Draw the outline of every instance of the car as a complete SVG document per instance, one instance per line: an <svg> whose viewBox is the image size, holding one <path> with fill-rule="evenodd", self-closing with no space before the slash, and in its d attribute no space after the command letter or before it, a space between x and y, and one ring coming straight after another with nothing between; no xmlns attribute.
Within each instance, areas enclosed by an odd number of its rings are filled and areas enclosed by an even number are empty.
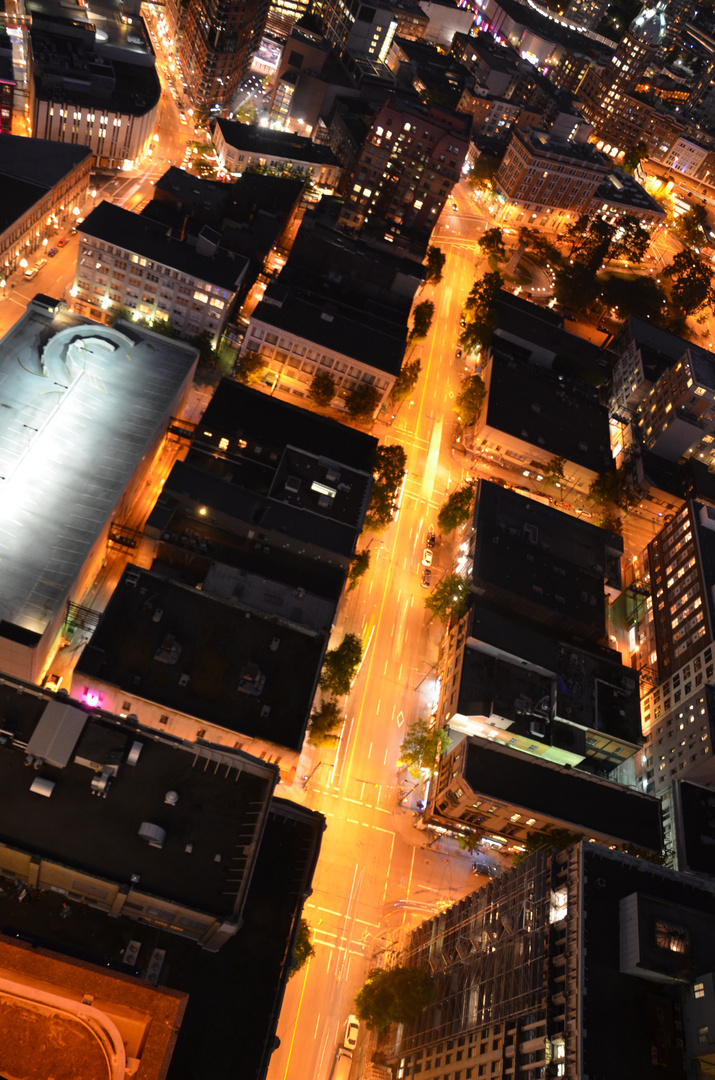
<svg viewBox="0 0 715 1080"><path fill-rule="evenodd" d="M38 271L37 267L35 266L33 267L29 267L25 270L24 277L29 280L33 279L37 275Z"/></svg>
<svg viewBox="0 0 715 1080"><path fill-rule="evenodd" d="M344 1042L344 1048L351 1050L355 1050L357 1043L357 1039L359 1031L359 1022L356 1016L351 1014L348 1018L345 1031Z"/></svg>
<svg viewBox="0 0 715 1080"><path fill-rule="evenodd" d="M432 551L430 547L426 547L423 552L422 559L422 565L425 567L430 567L432 564L433 555Z"/></svg>
<svg viewBox="0 0 715 1080"><path fill-rule="evenodd" d="M40 258L35 265L38 271L42 269L47 263L47 258Z"/></svg>
<svg viewBox="0 0 715 1080"><path fill-rule="evenodd" d="M59 239L57 244L58 248L63 248L69 241L69 236L65 236Z"/></svg>
<svg viewBox="0 0 715 1080"><path fill-rule="evenodd" d="M182 112L180 112L180 120L182 124L186 124L187 120L186 115Z"/></svg>
<svg viewBox="0 0 715 1080"><path fill-rule="evenodd" d="M456 351L456 358L459 359L462 357L462 348L458 347Z"/></svg>
<svg viewBox="0 0 715 1080"><path fill-rule="evenodd" d="M436 541L436 537L434 532L431 528L427 533L426 545L428 548L433 549Z"/></svg>
<svg viewBox="0 0 715 1080"><path fill-rule="evenodd" d="M77 227L73 226L70 231L70 236L73 236L77 234Z"/></svg>
<svg viewBox="0 0 715 1080"><path fill-rule="evenodd" d="M458 209L458 205L456 202L452 202L452 209L453 211L457 211Z"/></svg>
<svg viewBox="0 0 715 1080"><path fill-rule="evenodd" d="M54 247L49 249L47 253L49 258L50 257L54 257L58 252L58 248Z"/></svg>
<svg viewBox="0 0 715 1080"><path fill-rule="evenodd" d="M59 674L54 673L47 676L44 683L44 688L53 691L59 690L63 682L63 676Z"/></svg>
<svg viewBox="0 0 715 1080"><path fill-rule="evenodd" d="M466 319L463 315L460 318L460 325L462 328L466 327Z"/></svg>
<svg viewBox="0 0 715 1080"><path fill-rule="evenodd" d="M430 588L431 584L431 568L426 568L422 571L421 580L421 586L424 588Z"/></svg>

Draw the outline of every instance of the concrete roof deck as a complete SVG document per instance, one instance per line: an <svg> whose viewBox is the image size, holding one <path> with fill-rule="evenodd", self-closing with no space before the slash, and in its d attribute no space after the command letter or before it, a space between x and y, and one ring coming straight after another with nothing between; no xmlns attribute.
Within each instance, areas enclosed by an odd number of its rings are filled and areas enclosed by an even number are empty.
<svg viewBox="0 0 715 1080"><path fill-rule="evenodd" d="M120 321L112 329L61 311L54 315L33 304L0 342L0 374L3 408L0 417L0 579L0 619L41 634L65 598L99 534L196 366L197 349Z"/></svg>
<svg viewBox="0 0 715 1080"><path fill-rule="evenodd" d="M207 913L228 917L234 915L238 884L231 886L226 882L236 849L242 853L247 836L256 841L256 808L270 800L278 770L237 751L204 748L163 738L162 734L107 720L94 720L77 705L71 712L86 716L86 723L64 769L46 762L37 772L25 764L26 745L32 733L39 700L32 695L18 695L14 685L0 685L0 704L5 726L14 730L14 742L0 751L0 837L9 845L128 886L134 873L140 876L137 889ZM93 770L75 760L80 755L96 762L120 760L119 774L112 780L106 798L96 798L91 789ZM143 822L150 822L166 830L163 848L154 848L138 835ZM56 781L50 798L31 792L30 786L37 776ZM144 744L136 766L126 765L126 755L135 739ZM164 797L171 790L180 796L176 805L165 804ZM194 844L190 854L185 851L186 843Z"/></svg>
<svg viewBox="0 0 715 1080"><path fill-rule="evenodd" d="M299 628L279 618L250 611L235 595L229 603L131 566L124 573L75 669L74 692L81 695L83 682L91 687L92 677L120 687L129 696L134 695L236 733L265 740L295 750L300 750L328 636ZM265 682L259 693L238 691L247 664L256 665ZM181 649L175 660L156 660L158 650L171 651L169 638Z"/></svg>

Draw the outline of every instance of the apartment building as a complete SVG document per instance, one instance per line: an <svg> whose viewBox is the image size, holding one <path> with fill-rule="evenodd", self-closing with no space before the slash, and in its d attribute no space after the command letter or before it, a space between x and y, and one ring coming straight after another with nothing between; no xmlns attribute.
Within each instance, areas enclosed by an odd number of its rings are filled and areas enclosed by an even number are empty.
<svg viewBox="0 0 715 1080"><path fill-rule="evenodd" d="M72 309L100 321L109 322L122 309L149 323L171 324L183 337L190 338L206 333L214 345L219 340L248 269L249 259L220 247L220 235L205 225L194 246L168 234L167 229L144 215L139 215L104 201L82 222L75 279L71 289Z"/></svg>
<svg viewBox="0 0 715 1080"><path fill-rule="evenodd" d="M281 173L300 174L322 191L329 193L338 186L341 174L341 165L329 147L314 143L311 139L281 131L275 131L227 120L219 119L213 129L212 138L218 160L223 168L232 173L242 173L253 168Z"/></svg>
<svg viewBox="0 0 715 1080"><path fill-rule="evenodd" d="M651 387L646 398L638 406L637 421L644 445L658 455L674 463L684 457L693 457L711 467L715 462L715 356L700 347L684 343L684 352L677 362L664 369Z"/></svg>

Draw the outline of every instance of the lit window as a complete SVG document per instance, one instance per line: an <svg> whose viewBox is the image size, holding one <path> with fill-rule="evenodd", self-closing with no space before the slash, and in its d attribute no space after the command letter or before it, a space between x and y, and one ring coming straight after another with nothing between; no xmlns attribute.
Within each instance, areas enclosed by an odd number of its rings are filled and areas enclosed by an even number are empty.
<svg viewBox="0 0 715 1080"><path fill-rule="evenodd" d="M205 304L208 302L208 296L200 291L195 291L193 295L193 299Z"/></svg>
<svg viewBox="0 0 715 1080"><path fill-rule="evenodd" d="M701 998L705 996L705 990L704 985L701 981L700 983L694 984L693 990L695 998Z"/></svg>

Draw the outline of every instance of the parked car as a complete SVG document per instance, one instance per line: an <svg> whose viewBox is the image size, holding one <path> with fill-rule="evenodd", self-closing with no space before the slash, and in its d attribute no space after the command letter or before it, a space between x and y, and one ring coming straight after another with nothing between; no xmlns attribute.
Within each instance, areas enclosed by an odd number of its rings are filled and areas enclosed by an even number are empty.
<svg viewBox="0 0 715 1080"><path fill-rule="evenodd" d="M428 548L433 549L436 541L436 537L434 532L431 528L427 533L426 545Z"/></svg>
<svg viewBox="0 0 715 1080"><path fill-rule="evenodd" d="M47 263L47 258L40 258L35 264L37 271L41 270Z"/></svg>
<svg viewBox="0 0 715 1080"><path fill-rule="evenodd" d="M456 358L459 359L462 357L462 348L458 347L456 351Z"/></svg>
<svg viewBox="0 0 715 1080"><path fill-rule="evenodd" d="M458 209L458 205L456 202L452 202L452 209L453 211L457 211Z"/></svg>
<svg viewBox="0 0 715 1080"><path fill-rule="evenodd" d="M29 267L25 270L24 277L29 280L33 279L38 273L38 268L35 266Z"/></svg>
<svg viewBox="0 0 715 1080"><path fill-rule="evenodd" d="M351 1014L348 1019L345 1032L344 1041L344 1047L352 1051L356 1048L359 1029L359 1022L356 1016Z"/></svg>
<svg viewBox="0 0 715 1080"><path fill-rule="evenodd" d="M58 240L58 245L57 243L58 248L63 248L69 241L69 236L64 236Z"/></svg>
<svg viewBox="0 0 715 1080"><path fill-rule="evenodd" d="M58 252L58 247L54 247L49 249L47 253L49 258L50 257L54 257Z"/></svg>
<svg viewBox="0 0 715 1080"><path fill-rule="evenodd" d="M431 568L426 568L422 571L421 580L421 586L424 588L430 588L431 584Z"/></svg>
<svg viewBox="0 0 715 1080"><path fill-rule="evenodd" d="M430 567L432 564L433 555L430 547L426 547L423 552L422 559L422 565L425 567Z"/></svg>

